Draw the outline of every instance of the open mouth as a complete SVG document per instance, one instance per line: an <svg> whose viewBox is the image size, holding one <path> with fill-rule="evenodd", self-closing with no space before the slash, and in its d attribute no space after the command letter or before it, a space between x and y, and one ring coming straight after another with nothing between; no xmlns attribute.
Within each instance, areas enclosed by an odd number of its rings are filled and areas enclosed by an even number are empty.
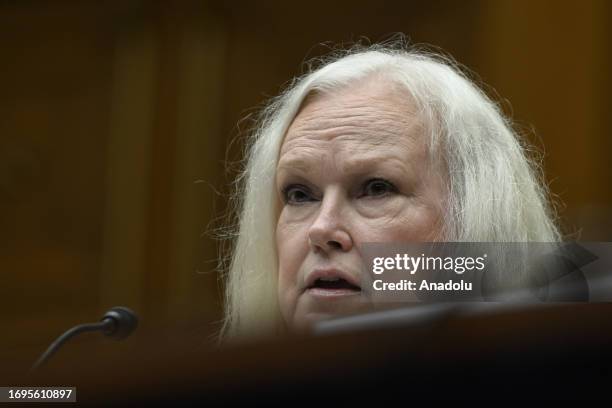
<svg viewBox="0 0 612 408"><path fill-rule="evenodd" d="M324 278L320 278L316 279L312 285L308 287L309 290L326 291L334 293L356 293L361 291L360 287L353 284L342 278L338 277L328 277Z"/></svg>

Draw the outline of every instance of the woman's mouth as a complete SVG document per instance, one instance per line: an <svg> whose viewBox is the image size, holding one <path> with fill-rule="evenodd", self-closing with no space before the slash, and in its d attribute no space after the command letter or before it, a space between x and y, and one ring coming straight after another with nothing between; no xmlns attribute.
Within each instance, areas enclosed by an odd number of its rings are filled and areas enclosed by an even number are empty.
<svg viewBox="0 0 612 408"><path fill-rule="evenodd" d="M310 295L320 297L337 297L354 295L361 293L361 288L345 279L337 276L333 277L321 277L314 280L312 284L308 286L306 290Z"/></svg>

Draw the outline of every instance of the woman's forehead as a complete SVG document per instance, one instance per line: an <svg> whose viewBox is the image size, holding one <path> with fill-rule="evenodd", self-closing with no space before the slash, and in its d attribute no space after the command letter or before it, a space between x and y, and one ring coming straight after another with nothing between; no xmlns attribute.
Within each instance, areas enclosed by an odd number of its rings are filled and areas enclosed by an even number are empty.
<svg viewBox="0 0 612 408"><path fill-rule="evenodd" d="M345 88L335 93L319 94L307 100L289 128L281 148L281 157L286 154L295 154L303 149L316 148L330 149L340 145L350 144L357 150L399 146L414 149L416 144L422 144L423 126L410 97L407 91L398 91L396 86L369 81L361 86Z"/></svg>

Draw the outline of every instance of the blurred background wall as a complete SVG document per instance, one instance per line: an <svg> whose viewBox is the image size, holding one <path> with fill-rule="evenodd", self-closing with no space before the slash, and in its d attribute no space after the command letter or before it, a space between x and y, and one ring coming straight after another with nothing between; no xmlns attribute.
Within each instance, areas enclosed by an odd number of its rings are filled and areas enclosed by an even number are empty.
<svg viewBox="0 0 612 408"><path fill-rule="evenodd" d="M248 118L263 101L276 94L289 79L302 72L304 60L323 54L329 49L321 43L350 43L365 37L375 42L401 31L413 42L437 45L479 75L492 94L545 156L544 167L548 184L557 199L565 231L584 240L612 240L611 133L610 96L611 6L603 0L573 2L513 0L483 1L271 1L61 1L23 0L0 2L0 249L2 346L0 364L18 355L34 360L55 337L74 324L95 320L110 306L125 305L140 313L142 326L135 336L168 336L181 330L204 342L217 328L221 313L221 287L216 270L218 245L210 233L225 212L232 171L226 172L226 162L240 159L241 138L250 125Z"/></svg>

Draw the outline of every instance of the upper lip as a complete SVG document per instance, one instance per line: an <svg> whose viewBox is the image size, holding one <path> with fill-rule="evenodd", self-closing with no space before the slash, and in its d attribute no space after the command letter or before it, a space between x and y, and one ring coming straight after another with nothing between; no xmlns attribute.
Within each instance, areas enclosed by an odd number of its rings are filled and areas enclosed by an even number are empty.
<svg viewBox="0 0 612 408"><path fill-rule="evenodd" d="M351 274L339 269L335 268L319 268L314 270L306 276L305 285L305 289L312 287L318 279L325 278L335 278L342 279L355 286L360 288L360 283L357 277Z"/></svg>

